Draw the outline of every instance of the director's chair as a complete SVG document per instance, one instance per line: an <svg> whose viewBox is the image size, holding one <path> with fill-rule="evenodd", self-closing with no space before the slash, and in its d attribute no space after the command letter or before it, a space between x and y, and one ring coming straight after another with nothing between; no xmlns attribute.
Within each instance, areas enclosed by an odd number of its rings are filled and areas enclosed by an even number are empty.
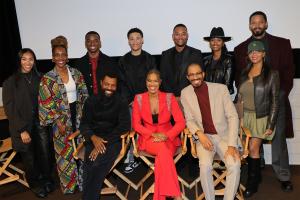
<svg viewBox="0 0 300 200"><path fill-rule="evenodd" d="M227 172L226 168L224 169L213 168L212 173L212 174L214 178L214 185L215 187L221 184L221 189L215 189L215 195L218 196L223 196L224 194L226 184L226 180L225 180ZM250 130L244 127L240 127L240 132L239 136L241 141L242 147L241 152L240 150L241 165L245 163L245 160L248 156L249 152L248 147L251 134ZM198 184L200 181L200 176L190 184L190 188L196 187L195 188L195 199L200 200L204 199L205 197L204 193L202 193L199 197L198 192ZM197 155L195 144L195 143L190 132L188 137L189 137L191 145L191 151L192 155L194 158L198 158ZM244 190L245 192L245 187L240 183L236 194L236 198L239 200L244 200L243 193ZM217 154L216 155L214 159L215 161L219 162L220 160Z"/></svg>
<svg viewBox="0 0 300 200"><path fill-rule="evenodd" d="M13 160L17 153L12 147L12 143L11 138L7 138L5 139L0 141L1 142L0 151L0 178L1 176L0 182L0 186L10 182L17 181L27 187L29 187L29 186L26 180L25 173L24 171L11 164L12 160ZM2 120L7 119L6 115L5 115L3 107L0 107L0 120Z"/></svg>
<svg viewBox="0 0 300 200"><path fill-rule="evenodd" d="M120 178L128 184L127 189L125 194L121 193L118 189L117 186L115 186L107 179L104 180L104 185L107 187L102 188L101 193L103 195L115 194L117 196L122 200L127 200L128 192L130 187L128 183L126 181L126 177L115 168L116 166L122 159L126 153L129 141L128 134L129 136L129 132L126 132L120 136L121 142L122 142L122 146L119 154L110 170L110 172L112 171ZM73 156L75 159L79 159L83 161L84 161L84 155L85 151L84 144L82 141L77 147L75 139L80 135L80 131L78 130L72 134L67 138L72 141L72 144L74 148Z"/></svg>
<svg viewBox="0 0 300 200"><path fill-rule="evenodd" d="M140 193L140 200L142 200L146 199L149 195L149 194L154 193L154 183L152 183L150 187L143 194L144 184L149 177L154 173L154 163L148 158L155 159L155 156L148 154L147 152L138 150L138 147L134 137L136 133L135 131L131 131L129 136L131 139L134 148L133 152L136 157L140 157L143 161L148 167L149 169L145 176L141 179L137 185L137 186L141 188ZM189 130L185 129L184 130L181 134L181 140L182 146L178 147L178 148L174 155L174 160L175 166L182 156L186 154L187 150L187 146L186 145L187 141L188 131ZM178 179L181 186L182 195L183 199L188 199L185 194L185 188L183 187L187 184L178 174Z"/></svg>

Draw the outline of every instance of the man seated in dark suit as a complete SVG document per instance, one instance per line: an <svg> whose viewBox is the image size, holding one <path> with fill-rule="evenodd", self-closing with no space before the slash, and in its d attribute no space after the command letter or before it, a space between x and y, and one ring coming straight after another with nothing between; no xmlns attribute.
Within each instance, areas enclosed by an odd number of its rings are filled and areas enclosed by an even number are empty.
<svg viewBox="0 0 300 200"><path fill-rule="evenodd" d="M104 75L100 82L99 94L90 96L86 101L84 106L82 119L80 127L80 130L85 139L85 160L83 170L83 200L98 200L100 197L100 193L102 185L106 176L109 172L120 151L121 147L120 135L124 132L130 130L130 117L127 102L121 99L117 92L117 73L111 69L104 72Z"/></svg>

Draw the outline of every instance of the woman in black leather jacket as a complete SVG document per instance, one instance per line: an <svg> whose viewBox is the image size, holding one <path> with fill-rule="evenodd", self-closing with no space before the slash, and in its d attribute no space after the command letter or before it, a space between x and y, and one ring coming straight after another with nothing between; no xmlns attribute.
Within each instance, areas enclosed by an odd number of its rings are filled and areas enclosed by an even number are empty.
<svg viewBox="0 0 300 200"><path fill-rule="evenodd" d="M279 98L279 76L278 71L272 69L264 62L265 56L265 51L264 44L259 41L253 41L248 46L248 55L249 63L247 67L241 72L240 85L238 89L238 100L243 110L241 120L241 125L249 129L252 134L249 145L248 170L248 178L246 186L245 197L250 197L257 191L260 180L261 182L260 167L260 157L259 150L263 140L272 140L276 123L279 105L278 96Z"/></svg>
<svg viewBox="0 0 300 200"><path fill-rule="evenodd" d="M227 85L230 94L234 94L233 81L233 64L232 57L229 53L228 55L227 49L225 43L226 42L231 40L231 37L226 37L225 38L223 29L220 27L217 28L215 26L211 31L210 36L208 37L204 37L204 40L208 41L211 49L212 50L212 54L205 57L204 60L204 65L206 74L205 76L205 80L209 82L219 83Z"/></svg>

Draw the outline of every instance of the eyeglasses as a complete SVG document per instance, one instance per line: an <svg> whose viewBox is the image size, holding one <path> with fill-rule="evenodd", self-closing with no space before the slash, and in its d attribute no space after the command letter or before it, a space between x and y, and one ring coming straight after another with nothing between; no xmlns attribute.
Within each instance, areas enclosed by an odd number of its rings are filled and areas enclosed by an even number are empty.
<svg viewBox="0 0 300 200"><path fill-rule="evenodd" d="M199 72L195 73L193 73L186 75L189 77L187 78L197 77L201 76L203 72Z"/></svg>

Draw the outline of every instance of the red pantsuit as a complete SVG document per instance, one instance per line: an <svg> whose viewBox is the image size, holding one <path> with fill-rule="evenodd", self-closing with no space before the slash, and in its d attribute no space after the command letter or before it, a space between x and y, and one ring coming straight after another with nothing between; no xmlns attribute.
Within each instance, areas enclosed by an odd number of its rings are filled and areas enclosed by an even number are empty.
<svg viewBox="0 0 300 200"><path fill-rule="evenodd" d="M173 159L174 154L176 150L181 144L181 142L178 136L185 126L185 121L180 108L174 96L171 95L169 100L167 100L167 93L159 92L159 104L158 123L153 123L148 92L140 94L142 98L134 97L132 120L134 130L139 133L138 144L138 148L155 156L155 173L154 200L164 200L168 196L180 196L180 190L175 165ZM163 133L169 138L164 142L153 142L152 134L159 132ZM175 122L173 127L170 121L172 115Z"/></svg>

